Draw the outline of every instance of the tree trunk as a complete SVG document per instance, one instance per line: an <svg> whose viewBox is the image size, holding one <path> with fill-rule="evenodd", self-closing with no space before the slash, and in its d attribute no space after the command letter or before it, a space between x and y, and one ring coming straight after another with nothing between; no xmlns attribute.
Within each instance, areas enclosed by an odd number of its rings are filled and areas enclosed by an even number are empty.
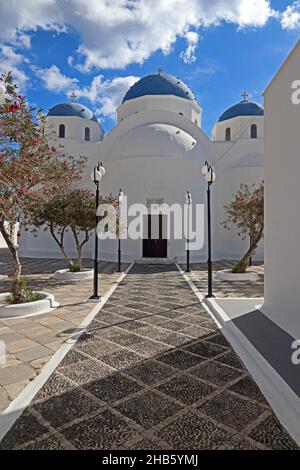
<svg viewBox="0 0 300 470"><path fill-rule="evenodd" d="M232 271L235 273L242 273L246 272L248 265L249 267L249 262L253 253L257 247L257 243L252 243L247 251L240 261L236 264Z"/></svg>
<svg viewBox="0 0 300 470"><path fill-rule="evenodd" d="M73 261L72 260L68 255L64 247L64 241L63 243L64 237L64 232L66 228L66 227L62 229L61 240L60 242L59 240L55 234L55 226L54 228L51 224L49 228L50 230L50 232L53 238L59 247L61 252L63 255L65 259L70 270L72 270L73 265Z"/></svg>
<svg viewBox="0 0 300 470"><path fill-rule="evenodd" d="M251 239L250 247L242 258L234 267L232 271L234 273L242 273L246 272L248 265L249 267L249 262L259 242L262 237L263 232L263 228L261 228L261 229L257 235Z"/></svg>
<svg viewBox="0 0 300 470"><path fill-rule="evenodd" d="M12 257L13 267L12 279L13 279L11 288L12 300L13 303L20 303L26 301L26 287L25 282L21 282L21 273L22 269L17 247L14 243L14 233L15 232L11 231L11 237L5 226L4 220L0 220L0 231L6 243L11 256Z"/></svg>

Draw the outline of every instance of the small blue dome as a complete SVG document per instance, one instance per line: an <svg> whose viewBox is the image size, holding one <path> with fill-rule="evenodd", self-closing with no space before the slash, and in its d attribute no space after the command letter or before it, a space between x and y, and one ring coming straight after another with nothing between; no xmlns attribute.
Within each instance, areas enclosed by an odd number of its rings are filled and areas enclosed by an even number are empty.
<svg viewBox="0 0 300 470"><path fill-rule="evenodd" d="M137 82L131 87L123 98L123 102L136 98L147 95L172 95L190 100L195 101L193 94L189 88L184 82L177 78L173 76L162 73L158 73L156 74L152 74L144 77Z"/></svg>
<svg viewBox="0 0 300 470"><path fill-rule="evenodd" d="M239 103L235 105L234 105L228 109L220 116L219 121L220 122L236 117L245 116L262 116L264 115L264 111L263 106L254 102L246 101L248 100L244 100Z"/></svg>
<svg viewBox="0 0 300 470"><path fill-rule="evenodd" d="M66 102L64 103L58 104L51 108L48 113L48 116L63 116L67 117L71 116L78 117L96 122L98 122L97 118L89 108L82 104L74 102Z"/></svg>

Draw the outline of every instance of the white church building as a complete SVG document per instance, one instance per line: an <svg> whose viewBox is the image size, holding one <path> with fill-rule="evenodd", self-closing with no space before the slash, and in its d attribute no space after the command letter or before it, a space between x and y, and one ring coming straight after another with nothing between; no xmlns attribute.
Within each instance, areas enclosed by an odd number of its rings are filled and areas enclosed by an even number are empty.
<svg viewBox="0 0 300 470"><path fill-rule="evenodd" d="M101 194L118 194L120 187L128 199L128 207L135 203L141 203L148 207L154 204L184 204L186 192L191 191L193 204L206 204L206 185L200 171L206 160L212 165L217 178L212 187L212 234L214 259L238 259L247 247L249 241L237 236L235 226L228 232L220 224L227 217L223 206L231 201L241 183L254 184L263 181L264 165L263 159L264 147L264 111L262 106L247 99L246 92L242 100L225 111L216 121L210 137L201 128L202 110L188 86L178 78L159 72L140 79L127 92L120 107L116 110L117 124L106 134L92 111L78 102L59 103L49 110L46 120L48 128L56 134L58 143L63 146L66 155L78 156L85 155L88 159L85 185L93 189L90 174L95 165L101 161L107 171L101 183ZM164 227L170 223L166 215L150 215L144 225L144 239L134 240L130 239L122 240L122 258L128 262L146 257L185 260L186 239L164 238ZM57 247L47 232L41 231L37 239L28 232L21 233L21 255L43 257L61 257ZM102 240L100 244L100 259L117 260L117 240ZM191 261L205 261L207 256L206 235L206 223L204 223L205 242L202 248L191 252ZM158 226L157 237L147 241L147 229L151 224ZM85 257L93 257L93 239L85 249ZM257 248L255 259L263 259L263 245ZM69 249L72 254L73 248L70 244Z"/></svg>

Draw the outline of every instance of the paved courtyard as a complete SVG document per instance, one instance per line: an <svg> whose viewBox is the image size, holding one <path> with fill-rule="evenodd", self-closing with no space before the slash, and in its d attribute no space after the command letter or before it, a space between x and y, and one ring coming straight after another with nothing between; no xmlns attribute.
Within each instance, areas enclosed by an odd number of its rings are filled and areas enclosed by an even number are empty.
<svg viewBox="0 0 300 470"><path fill-rule="evenodd" d="M92 280L77 282L63 282L51 278L54 272L65 267L64 261L57 259L40 259L26 258L22 260L23 272L28 278L30 287L52 293L60 304L60 307L47 314L17 319L0 319L0 340L4 341L6 348L6 364L0 364L0 413L15 399L28 383L34 379L51 357L70 336L76 332L79 325L92 308L93 304L83 302L92 293ZM114 283L119 276L115 271L116 263L101 263L101 274L99 278L102 293L105 294ZM11 262L7 252L3 250L0 255L0 292L8 292L11 281L7 277L11 272ZM85 260L85 266L92 266L92 260Z"/></svg>
<svg viewBox="0 0 300 470"><path fill-rule="evenodd" d="M232 297L255 297L255 298L264 296L264 266L262 262L254 262L249 270L257 272L258 276L258 280L255 282L236 281L232 282L228 281L218 280L213 277L213 287L214 295L219 298ZM199 290L204 294L206 293L207 285L207 263L191 263L189 276ZM222 260L220 261L213 262L212 266L214 275L218 270L230 269L234 266L235 262L233 261ZM181 266L183 270L187 269L183 263Z"/></svg>
<svg viewBox="0 0 300 470"><path fill-rule="evenodd" d="M0 449L123 449L297 449L296 445L279 423L267 402L243 365L174 265L156 266L135 265L91 323L87 330L69 352L1 442Z"/></svg>

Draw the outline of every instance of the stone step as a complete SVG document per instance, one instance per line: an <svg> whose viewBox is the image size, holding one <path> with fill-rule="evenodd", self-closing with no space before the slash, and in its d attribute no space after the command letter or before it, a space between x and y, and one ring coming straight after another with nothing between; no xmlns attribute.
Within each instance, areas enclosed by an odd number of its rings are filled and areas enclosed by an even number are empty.
<svg viewBox="0 0 300 470"><path fill-rule="evenodd" d="M174 259L166 258L158 258L142 257L136 260L135 259L135 263L140 264L174 264Z"/></svg>

